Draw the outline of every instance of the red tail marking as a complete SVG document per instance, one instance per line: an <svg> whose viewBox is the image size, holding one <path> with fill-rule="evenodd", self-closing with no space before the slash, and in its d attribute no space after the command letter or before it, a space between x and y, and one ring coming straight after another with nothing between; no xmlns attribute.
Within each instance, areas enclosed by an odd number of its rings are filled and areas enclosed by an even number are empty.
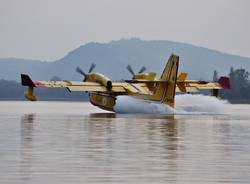
<svg viewBox="0 0 250 184"><path fill-rule="evenodd" d="M25 86L36 87L34 83L30 78L29 76L25 74L21 74L21 82L23 86Z"/></svg>
<svg viewBox="0 0 250 184"><path fill-rule="evenodd" d="M231 89L230 82L229 78L227 77L220 77L220 79L218 81L219 85L224 89Z"/></svg>

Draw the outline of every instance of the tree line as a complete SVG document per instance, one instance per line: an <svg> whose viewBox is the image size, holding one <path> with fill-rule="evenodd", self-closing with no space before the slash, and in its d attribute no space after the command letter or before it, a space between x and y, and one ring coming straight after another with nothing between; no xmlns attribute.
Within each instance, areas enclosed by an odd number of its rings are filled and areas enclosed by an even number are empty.
<svg viewBox="0 0 250 184"><path fill-rule="evenodd" d="M248 78L249 76L249 72L242 68L240 69L234 69L232 66L228 75L228 76L230 80L230 84L231 88L230 90L222 90L220 91L220 95L223 99L227 99L232 102L245 103L250 103L250 82ZM218 79L218 73L215 69L213 77L213 81L216 82Z"/></svg>

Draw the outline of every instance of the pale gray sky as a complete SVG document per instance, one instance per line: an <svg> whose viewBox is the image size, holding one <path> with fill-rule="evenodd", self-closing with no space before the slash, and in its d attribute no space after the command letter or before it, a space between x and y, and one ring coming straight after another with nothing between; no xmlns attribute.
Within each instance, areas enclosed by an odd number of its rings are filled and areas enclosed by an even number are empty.
<svg viewBox="0 0 250 184"><path fill-rule="evenodd" d="M144 0L0 0L0 57L15 57L48 60L54 60L63 57L66 53L79 46L92 41L101 42L107 42L124 38L137 37L146 40L169 40L189 43L222 51L229 53L250 57L250 0Z"/></svg>

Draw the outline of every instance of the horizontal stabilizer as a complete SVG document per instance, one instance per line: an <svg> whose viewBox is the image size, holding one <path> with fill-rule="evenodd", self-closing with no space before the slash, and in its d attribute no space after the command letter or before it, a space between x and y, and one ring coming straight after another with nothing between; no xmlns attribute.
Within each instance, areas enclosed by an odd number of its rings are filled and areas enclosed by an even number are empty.
<svg viewBox="0 0 250 184"><path fill-rule="evenodd" d="M224 76L222 77L220 77L220 79L218 81L219 84L222 89L231 89L230 82L229 78Z"/></svg>
<svg viewBox="0 0 250 184"><path fill-rule="evenodd" d="M184 82L185 81L187 77L187 73L182 72L178 77L177 80L179 82Z"/></svg>
<svg viewBox="0 0 250 184"><path fill-rule="evenodd" d="M184 82L177 82L177 87L179 88L180 92L185 92L183 93L187 92L186 87Z"/></svg>
<svg viewBox="0 0 250 184"><path fill-rule="evenodd" d="M29 76L25 74L21 74L21 83L24 87L25 86L35 87L35 85Z"/></svg>

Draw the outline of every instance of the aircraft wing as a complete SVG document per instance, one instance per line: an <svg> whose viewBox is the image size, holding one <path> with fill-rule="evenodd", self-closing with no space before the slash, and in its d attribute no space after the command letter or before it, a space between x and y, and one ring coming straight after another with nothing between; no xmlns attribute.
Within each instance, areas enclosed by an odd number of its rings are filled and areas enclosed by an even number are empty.
<svg viewBox="0 0 250 184"><path fill-rule="evenodd" d="M35 87L42 88L66 88L70 91L87 91L104 92L108 92L107 88L99 83L97 82L78 82L65 80L63 81L32 81L30 77L29 76L25 74L21 74L21 81L23 86ZM126 90L123 85L116 85L116 83L114 83L111 91L114 92L126 92Z"/></svg>
<svg viewBox="0 0 250 184"><path fill-rule="evenodd" d="M29 76L25 74L21 74L21 82L23 86L28 86L28 91L24 94L27 99L32 101L36 101L37 100L35 96L33 94L33 88L65 88L69 90L71 92L77 91L88 92L100 92L123 95L126 94L147 94L149 93L148 89L142 86L138 86L124 82L113 82L112 84L112 88L108 90L107 87L106 87L101 84L97 82L78 82L65 80L63 81L33 81Z"/></svg>
<svg viewBox="0 0 250 184"><path fill-rule="evenodd" d="M176 92L198 92L202 90L213 90L226 89L230 89L230 82L228 77L222 77L217 81L219 82L210 82L202 81L192 80L188 80L177 82Z"/></svg>

